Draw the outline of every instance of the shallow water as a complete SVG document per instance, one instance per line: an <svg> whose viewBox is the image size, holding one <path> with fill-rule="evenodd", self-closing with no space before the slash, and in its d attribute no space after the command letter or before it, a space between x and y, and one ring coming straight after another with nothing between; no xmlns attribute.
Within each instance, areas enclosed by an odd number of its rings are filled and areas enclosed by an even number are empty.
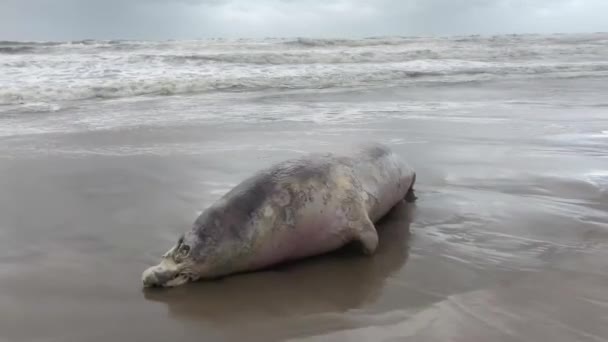
<svg viewBox="0 0 608 342"><path fill-rule="evenodd" d="M512 77L463 83L399 84L384 87L344 88L319 90L269 90L81 100L64 104L57 110L33 110L29 104L3 108L0 127L0 341L74 341L203 339L209 341L334 341L401 340L424 341L608 341L608 171L608 81L602 75L578 77ZM379 253L369 259L346 250L273 269L168 290L142 290L140 273L162 255L205 207L251 173L271 163L309 151L345 149L349 143L371 140L385 142L417 168L417 204L398 206L380 225Z"/></svg>

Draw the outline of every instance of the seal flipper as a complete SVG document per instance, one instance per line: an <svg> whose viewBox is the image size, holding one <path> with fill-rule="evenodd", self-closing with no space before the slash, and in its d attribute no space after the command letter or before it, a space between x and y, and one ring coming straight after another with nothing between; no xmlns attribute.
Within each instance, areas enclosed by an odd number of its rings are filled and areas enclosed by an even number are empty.
<svg viewBox="0 0 608 342"><path fill-rule="evenodd" d="M377 231L374 225L367 216L361 219L356 228L356 235L355 240L359 241L361 245L362 252L366 255L372 255L376 250L378 245L379 239Z"/></svg>
<svg viewBox="0 0 608 342"><path fill-rule="evenodd" d="M413 176L412 182L409 189L408 190L404 199L405 199L406 202L411 203L415 202L417 200L417 196L416 195L415 196L414 185L416 181L416 173L414 173Z"/></svg>
<svg viewBox="0 0 608 342"><path fill-rule="evenodd" d="M410 188L407 193L404 199L405 199L406 202L411 203L415 202L418 198L415 194L414 189L412 188Z"/></svg>

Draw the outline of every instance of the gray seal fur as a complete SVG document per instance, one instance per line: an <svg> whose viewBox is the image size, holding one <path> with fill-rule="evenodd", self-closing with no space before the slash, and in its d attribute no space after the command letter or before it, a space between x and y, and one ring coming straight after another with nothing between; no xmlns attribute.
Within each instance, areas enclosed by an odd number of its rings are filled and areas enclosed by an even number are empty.
<svg viewBox="0 0 608 342"><path fill-rule="evenodd" d="M351 242L358 242L364 255L374 254L378 244L378 235L374 224L390 211L400 201L412 202L416 200L413 187L417 177L415 171L386 146L381 144L366 144L347 154L327 153L314 153L298 158L286 160L259 171L239 184L202 212L193 225L161 259L160 263L145 270L141 276L145 287L170 287L201 279L210 279L240 272L257 270L281 263L324 253L340 248Z"/></svg>

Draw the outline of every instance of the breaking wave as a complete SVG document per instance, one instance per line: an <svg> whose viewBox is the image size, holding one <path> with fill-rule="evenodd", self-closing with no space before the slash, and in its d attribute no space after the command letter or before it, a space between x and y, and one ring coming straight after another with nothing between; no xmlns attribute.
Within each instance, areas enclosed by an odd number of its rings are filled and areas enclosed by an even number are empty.
<svg viewBox="0 0 608 342"><path fill-rule="evenodd" d="M608 34L592 34L588 35L511 35L491 37L478 36L443 38L383 37L360 39L279 39L271 38L258 40L242 39L220 39L181 41L86 40L65 42L34 42L0 41L0 67L4 71L0 77L0 105L21 105L98 98L116 98L146 95L167 95L225 91L257 91L267 89L316 89L388 86L413 84L456 83L527 77L585 77L604 76L608 71L608 62L604 59L608 52Z"/></svg>
<svg viewBox="0 0 608 342"><path fill-rule="evenodd" d="M126 75L105 80L80 80L68 85L58 82L51 82L44 84L30 84L19 87L10 87L0 90L0 104L15 104L42 101L75 100L94 98L113 98L146 95L164 95L187 94L214 91L256 91L268 89L324 89L338 87L346 88L364 86L402 84L409 82L438 82L442 83L479 81L502 77L531 76L580 77L608 73L608 63L581 64L529 65L525 66L470 62L421 60L410 62L378 65L372 64L362 68L358 65L334 66L323 66L313 69L304 66L288 69L278 68L265 74L256 69L245 68L239 72L223 74L221 70L208 70L204 72L179 74L174 77L159 75L151 78L144 74L135 76Z"/></svg>
<svg viewBox="0 0 608 342"><path fill-rule="evenodd" d="M448 83L467 82L485 80L501 77L531 76L580 77L608 73L608 63L581 64L533 65L526 66L508 65L496 65L485 63L469 63L425 60L362 68L355 65L336 67L321 67L313 70L303 67L286 70L281 69L264 75L258 69L223 75L221 70L171 77L158 75L152 78L132 77L128 75L101 82L94 80L84 80L68 86L59 82L52 84L30 85L0 90L0 104L16 104L34 101L65 100L73 100L95 98L111 98L147 95L164 95L187 94L214 91L256 91L268 89L324 89L338 87L346 88L380 84L387 85L411 82Z"/></svg>

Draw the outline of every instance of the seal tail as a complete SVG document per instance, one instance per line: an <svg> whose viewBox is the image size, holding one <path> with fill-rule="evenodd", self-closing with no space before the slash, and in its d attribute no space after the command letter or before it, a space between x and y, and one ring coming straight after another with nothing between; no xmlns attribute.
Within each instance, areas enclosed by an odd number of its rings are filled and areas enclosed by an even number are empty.
<svg viewBox="0 0 608 342"><path fill-rule="evenodd" d="M406 202L411 203L415 202L417 200L417 196L415 195L414 186L414 185L416 181L416 174L414 171L412 182L406 194L405 199Z"/></svg>

